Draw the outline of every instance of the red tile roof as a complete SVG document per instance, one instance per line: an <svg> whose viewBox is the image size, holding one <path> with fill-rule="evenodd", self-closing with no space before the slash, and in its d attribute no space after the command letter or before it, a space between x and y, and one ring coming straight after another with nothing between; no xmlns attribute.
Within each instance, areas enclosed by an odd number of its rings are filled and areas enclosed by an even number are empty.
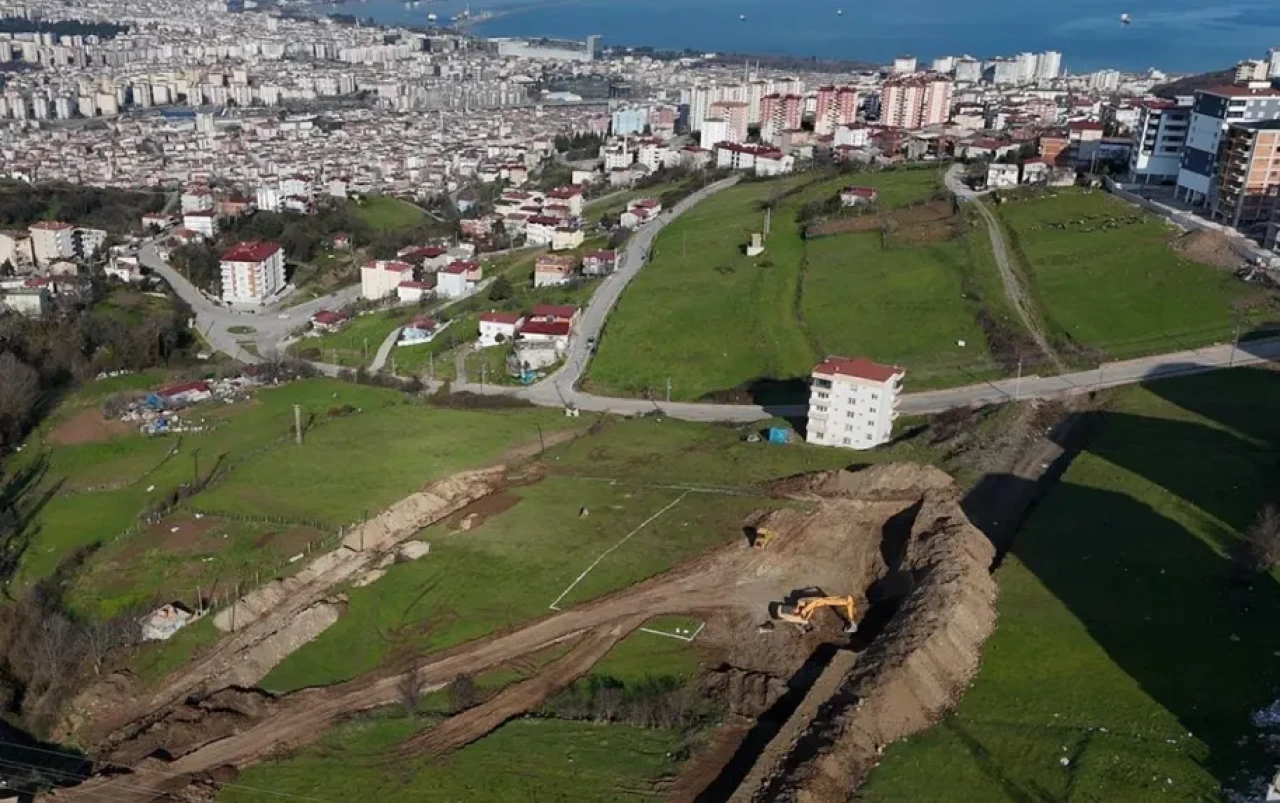
<svg viewBox="0 0 1280 803"><path fill-rule="evenodd" d="M189 392L209 392L209 386L207 382L200 380L184 382L165 386L156 391L157 395L166 398Z"/></svg>
<svg viewBox="0 0 1280 803"><path fill-rule="evenodd" d="M425 331L430 331L436 329L438 324L434 319L426 317L414 319L404 326L406 328L419 329Z"/></svg>
<svg viewBox="0 0 1280 803"><path fill-rule="evenodd" d="M1255 89L1246 86L1234 85L1224 85L1201 90L1205 93L1227 97L1280 97L1280 91L1269 86Z"/></svg>
<svg viewBox="0 0 1280 803"><path fill-rule="evenodd" d="M548 317L556 319L571 320L578 312L578 307L571 305L561 305L541 304L535 306L531 313L533 317Z"/></svg>
<svg viewBox="0 0 1280 803"><path fill-rule="evenodd" d="M568 336L571 327L567 321L548 322L536 321L532 321L525 324L519 332L523 335L528 335L532 334L554 336Z"/></svg>
<svg viewBox="0 0 1280 803"><path fill-rule="evenodd" d="M478 263L465 261L456 261L449 264L443 271L451 274L462 274L479 268Z"/></svg>
<svg viewBox="0 0 1280 803"><path fill-rule="evenodd" d="M65 222L49 220L42 220L31 224L30 229L51 230L55 231L73 228L71 224Z"/></svg>
<svg viewBox="0 0 1280 803"><path fill-rule="evenodd" d="M814 368L813 373L817 374L846 376L880 382L886 381L898 374L905 373L904 369L896 366L888 366L876 363L866 358L846 358L835 356L829 356L824 361Z"/></svg>
<svg viewBox="0 0 1280 803"><path fill-rule="evenodd" d="M281 249L280 243L272 241L242 241L221 255L221 261L228 262L246 262L259 263L268 259Z"/></svg>
<svg viewBox="0 0 1280 803"><path fill-rule="evenodd" d="M878 190L870 187L848 186L843 189L841 195L848 195L863 198L874 198L878 197Z"/></svg>
<svg viewBox="0 0 1280 803"><path fill-rule="evenodd" d="M349 315L343 312L339 311L320 310L311 316L312 322L324 325L335 325L343 322L349 319Z"/></svg>
<svg viewBox="0 0 1280 803"><path fill-rule="evenodd" d="M495 311L491 311L482 314L479 320L483 322L504 324L513 326L518 324L522 318L521 314Z"/></svg>

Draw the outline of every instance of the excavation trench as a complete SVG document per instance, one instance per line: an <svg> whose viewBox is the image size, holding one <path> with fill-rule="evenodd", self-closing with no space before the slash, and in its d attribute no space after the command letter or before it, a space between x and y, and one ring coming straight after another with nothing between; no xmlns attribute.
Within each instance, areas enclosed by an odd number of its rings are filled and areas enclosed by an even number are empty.
<svg viewBox="0 0 1280 803"><path fill-rule="evenodd" d="M737 543L703 555L635 586L545 617L513 631L489 636L392 670L378 670L334 686L303 690L279 698L231 689L209 694L188 669L164 689L127 705L128 716L111 717L115 761L142 771L95 779L56 795L56 800L150 800L179 782L228 767L241 767L309 745L344 717L397 702L407 677L427 688L494 668L571 639L581 639L566 656L479 707L446 721L435 736L423 734L416 748L434 754L453 749L530 710L583 673L633 628L649 617L698 611L708 622L699 640L744 678L758 678L759 717L734 759L695 796L701 800L834 800L851 788L870 768L878 747L928 725L957 699L976 668L980 646L994 623L994 585L988 572L993 553L989 541L965 519L953 480L939 470L908 463L796 478L778 485L773 492L802 503L758 517L778 533L765 549L747 549ZM863 613L859 641L850 641L831 612L821 614L814 633L783 625L766 634L756 630L772 604L805 587L854 596ZM466 493L437 508L461 509ZM186 702L171 702L180 689Z"/></svg>

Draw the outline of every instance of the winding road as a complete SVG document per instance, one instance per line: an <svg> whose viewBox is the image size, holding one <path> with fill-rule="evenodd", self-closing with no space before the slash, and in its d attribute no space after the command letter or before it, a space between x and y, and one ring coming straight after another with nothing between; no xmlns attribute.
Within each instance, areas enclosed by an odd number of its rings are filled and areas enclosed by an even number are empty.
<svg viewBox="0 0 1280 803"><path fill-rule="evenodd" d="M599 396L578 389L608 316L624 290L644 265L656 236L668 223L704 199L737 183L732 177L697 191L634 233L620 259L618 269L601 283L582 315L563 365L551 375L526 389L455 381L453 390L492 395L512 395L538 405L626 415L655 412L690 421L746 423L776 416L795 417L806 414L806 405L768 406L671 402ZM1026 376L941 390L904 394L898 408L903 415L932 414L956 408L1018 400L1059 398L1109 387L1280 359L1280 338L1267 338L1240 344L1226 343L1107 364L1095 369L1049 376ZM275 351L319 309L340 307L359 296L358 285L290 308L265 308L254 311L231 309L205 295L161 259L154 245L147 243L140 252L140 262L164 277L196 314L198 328L213 347L247 362L259 361L241 345L251 341L260 353ZM989 211L980 202L975 205L984 217L1009 298L1040 346L1059 364L1038 330L1017 276L1009 264L1007 246ZM978 194L960 184L955 166L947 174L947 186L963 200L974 202ZM390 336L379 350L378 370L391 350L394 338ZM336 365L313 363L320 371L333 376L340 370ZM253 333L237 335L229 331L232 327L252 327Z"/></svg>

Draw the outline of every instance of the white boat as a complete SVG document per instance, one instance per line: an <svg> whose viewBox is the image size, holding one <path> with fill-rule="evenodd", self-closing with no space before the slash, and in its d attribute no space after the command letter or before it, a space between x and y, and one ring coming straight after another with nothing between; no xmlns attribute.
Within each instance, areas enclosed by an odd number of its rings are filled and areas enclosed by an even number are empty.
<svg viewBox="0 0 1280 803"><path fill-rule="evenodd" d="M747 18L745 14L741 14L740 17L740 21L745 21Z"/></svg>
<svg viewBox="0 0 1280 803"><path fill-rule="evenodd" d="M1120 16L1120 20L1122 24L1127 25L1131 24L1131 15L1128 13L1124 13Z"/></svg>

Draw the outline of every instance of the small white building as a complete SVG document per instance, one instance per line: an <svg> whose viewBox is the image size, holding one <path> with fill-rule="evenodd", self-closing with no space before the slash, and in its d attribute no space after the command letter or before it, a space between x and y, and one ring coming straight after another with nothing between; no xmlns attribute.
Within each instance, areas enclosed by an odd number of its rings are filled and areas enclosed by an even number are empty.
<svg viewBox="0 0 1280 803"><path fill-rule="evenodd" d="M435 287L434 282L420 281L403 281L396 287L396 294L399 301L406 304L418 303L430 297Z"/></svg>
<svg viewBox="0 0 1280 803"><path fill-rule="evenodd" d="M1049 166L1042 158L1032 158L1024 161L1022 168L1021 184L1044 184L1048 182L1051 171Z"/></svg>
<svg viewBox="0 0 1280 803"><path fill-rule="evenodd" d="M212 239L216 236L217 226L217 219L214 211L197 211L183 214L183 227L195 232L205 239Z"/></svg>
<svg viewBox="0 0 1280 803"><path fill-rule="evenodd" d="M26 287L0 291L0 306L23 316L36 318L43 317L53 308L50 294L46 288L24 288Z"/></svg>
<svg viewBox="0 0 1280 803"><path fill-rule="evenodd" d="M582 215L584 207L584 195L581 187L574 186L556 188L546 193L546 198L549 203L566 205L571 216L578 217Z"/></svg>
<svg viewBox="0 0 1280 803"><path fill-rule="evenodd" d="M987 169L986 184L987 188L1005 188L1018 186L1020 179L1020 166L1015 164L990 163Z"/></svg>
<svg viewBox="0 0 1280 803"><path fill-rule="evenodd" d="M488 348L511 342L515 339L516 333L525 321L524 317L517 313L491 311L482 314L479 320L479 338L477 342L477 348Z"/></svg>
<svg viewBox="0 0 1280 803"><path fill-rule="evenodd" d="M438 273L436 292L440 298L459 298L473 293L482 279L482 268L478 263L463 261L455 261Z"/></svg>
<svg viewBox="0 0 1280 803"><path fill-rule="evenodd" d="M378 300L397 294L397 289L401 283L413 280L413 266L406 262L395 260L379 260L365 263L361 269L361 297L370 300Z"/></svg>
<svg viewBox="0 0 1280 803"><path fill-rule="evenodd" d="M180 199L182 213L212 210L215 204L215 200L211 191L208 187L196 186L183 192Z"/></svg>
<svg viewBox="0 0 1280 803"><path fill-rule="evenodd" d="M571 280L577 265L576 261L573 257L565 256L543 255L538 258L535 263L534 280L534 287L537 288L562 285L566 284Z"/></svg>
<svg viewBox="0 0 1280 803"><path fill-rule="evenodd" d="M831 356L814 368L812 374L806 439L808 443L854 449L870 449L887 442L891 437L905 370L899 367L882 365L865 358L847 358Z"/></svg>
<svg viewBox="0 0 1280 803"><path fill-rule="evenodd" d="M554 230L550 246L553 251L571 250L579 247L583 244L585 235L582 229L571 226L559 226Z"/></svg>
<svg viewBox="0 0 1280 803"><path fill-rule="evenodd" d="M282 290L285 284L285 267L282 247L274 241L247 241L238 244L223 254L220 261L223 301L238 303L261 304Z"/></svg>
<svg viewBox="0 0 1280 803"><path fill-rule="evenodd" d="M848 186L841 190L840 197L842 206L847 207L852 207L875 204L878 199L878 190L872 187Z"/></svg>

